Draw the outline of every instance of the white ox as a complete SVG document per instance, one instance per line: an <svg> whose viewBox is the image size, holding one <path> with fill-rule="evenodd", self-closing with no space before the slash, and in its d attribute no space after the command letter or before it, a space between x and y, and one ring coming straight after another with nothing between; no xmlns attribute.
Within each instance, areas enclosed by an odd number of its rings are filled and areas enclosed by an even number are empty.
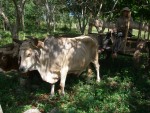
<svg viewBox="0 0 150 113"><path fill-rule="evenodd" d="M61 93L64 94L64 90L66 78L67 74L70 73L80 74L85 70L91 62L95 65L97 73L97 80L99 83L100 79L99 71L98 54L98 46L96 40L95 40L89 36L78 36L80 37L68 38L62 38L64 37L58 38L48 38L43 42L36 40L37 39L32 40L28 40L22 43L19 54L21 59L20 66L19 68L21 72L26 72L29 70L38 70L43 80L51 84L52 84L51 91L51 95L55 94L54 93L54 85L60 78L60 81Z"/></svg>

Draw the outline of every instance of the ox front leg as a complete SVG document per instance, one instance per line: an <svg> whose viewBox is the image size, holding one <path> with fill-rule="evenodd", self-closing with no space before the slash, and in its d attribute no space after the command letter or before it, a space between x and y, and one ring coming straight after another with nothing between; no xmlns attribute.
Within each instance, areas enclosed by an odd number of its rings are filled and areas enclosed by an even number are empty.
<svg viewBox="0 0 150 113"><path fill-rule="evenodd" d="M97 82L100 82L100 71L99 73L100 69L100 66L98 60L98 51L96 54L95 61L93 62L96 69L97 75Z"/></svg>
<svg viewBox="0 0 150 113"><path fill-rule="evenodd" d="M61 94L64 95L65 93L64 89L65 87L65 83L68 71L68 67L64 67L66 68L62 68L60 74L61 72L60 84L61 90Z"/></svg>
<svg viewBox="0 0 150 113"><path fill-rule="evenodd" d="M50 95L53 96L54 96L55 89L55 85L53 83L51 86L51 91Z"/></svg>

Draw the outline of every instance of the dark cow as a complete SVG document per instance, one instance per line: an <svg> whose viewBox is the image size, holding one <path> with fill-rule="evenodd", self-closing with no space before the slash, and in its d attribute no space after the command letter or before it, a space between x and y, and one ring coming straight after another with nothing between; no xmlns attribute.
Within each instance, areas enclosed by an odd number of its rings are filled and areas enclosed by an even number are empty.
<svg viewBox="0 0 150 113"><path fill-rule="evenodd" d="M18 62L18 55L19 45L18 44L10 43L12 44L8 44L4 46L0 47L0 68L4 70L4 71L17 70L18 70L19 65Z"/></svg>

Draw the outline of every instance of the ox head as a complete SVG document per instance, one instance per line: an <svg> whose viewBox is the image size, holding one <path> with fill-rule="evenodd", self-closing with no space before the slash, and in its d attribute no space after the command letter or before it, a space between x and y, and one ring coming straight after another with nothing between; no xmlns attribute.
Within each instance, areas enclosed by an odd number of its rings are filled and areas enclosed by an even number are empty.
<svg viewBox="0 0 150 113"><path fill-rule="evenodd" d="M40 52L40 47L39 43L42 41L38 41L38 39L36 38L26 37L31 39L25 41L21 44L19 53L20 61L20 66L19 68L20 72L24 73L28 71L28 70L32 71L30 70L36 70L36 66L39 62Z"/></svg>

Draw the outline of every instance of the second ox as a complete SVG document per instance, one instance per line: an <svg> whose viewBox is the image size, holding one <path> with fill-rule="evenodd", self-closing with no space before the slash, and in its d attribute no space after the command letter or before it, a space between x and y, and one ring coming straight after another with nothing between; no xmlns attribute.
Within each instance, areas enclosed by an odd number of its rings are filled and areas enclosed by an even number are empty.
<svg viewBox="0 0 150 113"><path fill-rule="evenodd" d="M78 36L80 37L68 38L62 38L64 37L58 38L53 38L55 37L48 38L43 42L39 41L36 39L29 40L22 43L19 54L21 59L20 67L19 68L21 72L26 72L29 70L38 70L43 80L51 84L52 85L51 90L51 95L55 94L54 93L54 89L55 85L54 85L60 78L60 81L61 93L64 94L65 81L66 81L67 74L72 73L79 75L80 74L86 69L91 62L95 65L97 73L97 80L99 83L100 79L99 71L98 54L98 46L96 40L95 40L89 36Z"/></svg>

